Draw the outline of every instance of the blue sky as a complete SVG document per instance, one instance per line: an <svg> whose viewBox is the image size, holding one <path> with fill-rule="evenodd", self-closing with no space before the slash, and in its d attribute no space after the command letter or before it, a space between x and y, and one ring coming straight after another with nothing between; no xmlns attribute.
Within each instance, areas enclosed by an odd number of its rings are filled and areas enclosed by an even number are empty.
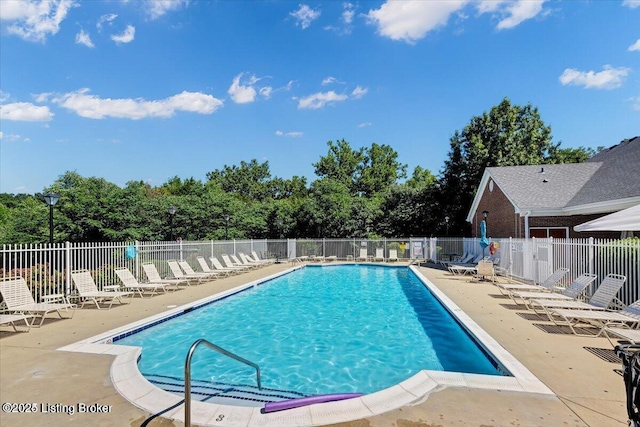
<svg viewBox="0 0 640 427"><path fill-rule="evenodd" d="M355 148L375 143L392 145L411 172L418 165L438 174L446 159L452 134L507 97L514 103L535 105L561 147L610 146L640 133L640 0L600 1L503 0L393 1L236 1L168 0L160 1L0 0L0 193L39 193L66 171L103 178L123 187L129 180L142 180L157 187L173 176L206 180L206 172L245 160L268 161L272 175L287 178L297 175L315 179L313 163L327 153L327 141L345 138Z"/></svg>

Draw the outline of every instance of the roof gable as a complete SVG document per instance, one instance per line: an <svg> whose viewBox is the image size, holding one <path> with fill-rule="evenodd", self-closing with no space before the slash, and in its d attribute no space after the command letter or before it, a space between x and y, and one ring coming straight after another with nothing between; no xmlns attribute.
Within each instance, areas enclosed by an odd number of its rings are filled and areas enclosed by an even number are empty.
<svg viewBox="0 0 640 427"><path fill-rule="evenodd" d="M488 183L492 179L514 206L515 212L522 214L529 212L533 215L563 215L610 212L626 208L640 202L640 137L636 136L598 153L584 163L495 167L486 168L467 218L468 222L472 218Z"/></svg>

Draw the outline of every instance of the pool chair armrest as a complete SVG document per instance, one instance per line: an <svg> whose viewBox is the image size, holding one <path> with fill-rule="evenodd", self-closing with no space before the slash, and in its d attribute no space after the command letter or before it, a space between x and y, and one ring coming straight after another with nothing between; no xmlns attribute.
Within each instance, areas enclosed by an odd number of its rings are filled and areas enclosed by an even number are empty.
<svg viewBox="0 0 640 427"><path fill-rule="evenodd" d="M45 303L49 303L60 302L69 303L67 300L66 296L63 294L51 294L49 295L45 295L41 296L41 298Z"/></svg>
<svg viewBox="0 0 640 427"><path fill-rule="evenodd" d="M102 288L106 291L112 291L114 292L119 290L120 289L120 285L106 285Z"/></svg>

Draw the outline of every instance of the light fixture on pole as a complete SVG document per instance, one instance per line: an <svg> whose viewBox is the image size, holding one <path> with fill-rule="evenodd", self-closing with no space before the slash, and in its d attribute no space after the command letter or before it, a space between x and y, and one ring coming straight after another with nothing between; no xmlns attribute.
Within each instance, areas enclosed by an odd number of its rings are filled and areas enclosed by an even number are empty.
<svg viewBox="0 0 640 427"><path fill-rule="evenodd" d="M231 217L227 214L226 213L224 218L225 220L225 240L228 240L228 226L230 218Z"/></svg>
<svg viewBox="0 0 640 427"><path fill-rule="evenodd" d="M449 224L450 217L449 216L445 216L446 232L446 236L448 236L448 232Z"/></svg>
<svg viewBox="0 0 640 427"><path fill-rule="evenodd" d="M176 210L175 206L170 206L168 207L168 211L170 222L170 240L172 241L174 240L173 227L173 218L176 212Z"/></svg>
<svg viewBox="0 0 640 427"><path fill-rule="evenodd" d="M43 196L45 202L49 207L49 243L53 245L53 208L59 200L60 196L59 194L48 192Z"/></svg>
<svg viewBox="0 0 640 427"><path fill-rule="evenodd" d="M483 220L484 218L485 222L489 214L489 211L486 210L482 212Z"/></svg>

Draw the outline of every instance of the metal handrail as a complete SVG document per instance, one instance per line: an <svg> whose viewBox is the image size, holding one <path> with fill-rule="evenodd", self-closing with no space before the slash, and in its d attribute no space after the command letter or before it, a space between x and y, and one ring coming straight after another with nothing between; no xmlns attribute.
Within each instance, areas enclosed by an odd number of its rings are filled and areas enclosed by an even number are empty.
<svg viewBox="0 0 640 427"><path fill-rule="evenodd" d="M185 427L191 427L191 362L193 354L198 346L202 344L213 350L247 365L253 367L256 371L258 388L261 390L261 384L260 369L258 365L216 345L204 339L199 339L193 343L189 350L185 360L185 399L184 403L185 411Z"/></svg>

